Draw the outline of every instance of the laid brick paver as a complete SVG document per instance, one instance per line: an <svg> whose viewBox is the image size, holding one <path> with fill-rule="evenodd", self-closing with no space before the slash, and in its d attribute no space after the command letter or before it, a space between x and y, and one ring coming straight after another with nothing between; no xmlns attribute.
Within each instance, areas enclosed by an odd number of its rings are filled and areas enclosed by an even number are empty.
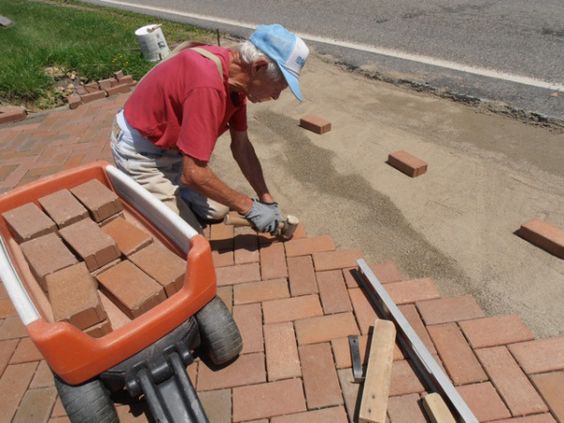
<svg viewBox="0 0 564 423"><path fill-rule="evenodd" d="M261 248L260 251L261 275L263 280L279 278L284 278L288 276L286 261L283 244L275 243L265 247Z"/></svg>
<svg viewBox="0 0 564 423"><path fill-rule="evenodd" d="M53 374L46 361L42 360L39 364L37 368L34 376L30 385L30 388L34 388L47 387L54 386Z"/></svg>
<svg viewBox="0 0 564 423"><path fill-rule="evenodd" d="M341 313L327 316L315 317L296 321L295 324L296 333L299 344L309 344L330 341L330 340L359 334L358 328L354 319L353 313Z"/></svg>
<svg viewBox="0 0 564 423"><path fill-rule="evenodd" d="M452 322L479 318L484 317L484 313L472 295L465 295L464 296L444 298L433 300L417 302L416 304L425 323L428 325Z"/></svg>
<svg viewBox="0 0 564 423"><path fill-rule="evenodd" d="M497 316L460 322L460 326L473 348L481 348L508 344L531 340L535 337L522 320L517 315L510 315L506 316Z"/></svg>
<svg viewBox="0 0 564 423"><path fill-rule="evenodd" d="M285 323L268 324L264 326L264 332L267 368L268 372L268 380L271 381L293 377L298 377L302 374L296 341L294 328L292 322L283 322Z"/></svg>
<svg viewBox="0 0 564 423"><path fill-rule="evenodd" d="M525 372L529 374L564 369L564 336L554 337L555 338L540 339L521 343L513 344L508 347L511 352Z"/></svg>
<svg viewBox="0 0 564 423"><path fill-rule="evenodd" d="M323 235L318 237L298 239L293 239L285 243L286 253L287 257L292 257L310 255L317 252L334 251L336 247L332 237L328 235Z"/></svg>
<svg viewBox="0 0 564 423"><path fill-rule="evenodd" d="M202 392L198 394L203 407L206 412L208 419L210 423L218 422L227 422L231 421L231 409L232 405L231 398L231 391L228 389L221 389L223 390L218 390Z"/></svg>
<svg viewBox="0 0 564 423"><path fill-rule="evenodd" d="M20 423L39 422L46 421L49 417L51 410L56 398L57 394L55 387L46 387L44 388L32 389L28 390L24 396L16 414L13 420L13 423Z"/></svg>
<svg viewBox="0 0 564 423"><path fill-rule="evenodd" d="M370 326L372 326L377 316L375 311L372 305L364 293L361 288L354 288L349 290L349 295L351 299L353 305L356 318L360 329L362 334L368 334Z"/></svg>
<svg viewBox="0 0 564 423"><path fill-rule="evenodd" d="M200 364L198 370L198 380L197 385L198 389L203 391L233 387L261 383L266 381L266 375L264 363L264 353L253 353L251 354L242 354L230 365L216 371L211 370L205 364Z"/></svg>
<svg viewBox="0 0 564 423"><path fill-rule="evenodd" d="M23 397L37 367L38 362L32 362L28 363L16 364L7 366L0 379L0 415L5 421L9 422L15 414L19 403Z"/></svg>
<svg viewBox="0 0 564 423"><path fill-rule="evenodd" d="M564 371L533 375L531 378L534 384L548 405L552 413L556 416L559 421L564 421Z"/></svg>
<svg viewBox="0 0 564 423"><path fill-rule="evenodd" d="M250 304L248 305L237 305L233 307L233 317L240 331L243 342L243 349L242 353L256 352L263 351L263 337L262 314L260 304Z"/></svg>
<svg viewBox="0 0 564 423"><path fill-rule="evenodd" d="M9 298L1 298L0 301L0 319L7 317L16 315L16 310L13 304Z"/></svg>
<svg viewBox="0 0 564 423"><path fill-rule="evenodd" d="M332 354L330 344L326 343L321 344L303 345L299 347L299 353L302 366L303 378L304 385L307 403L309 409L342 404L343 401L336 371L334 367Z"/></svg>
<svg viewBox="0 0 564 423"><path fill-rule="evenodd" d="M25 327L18 316L15 316L11 316L6 318L2 321L0 321L0 340L28 337L27 331Z"/></svg>
<svg viewBox="0 0 564 423"><path fill-rule="evenodd" d="M271 419L271 423L344 423L348 422L347 416L344 407L340 406L338 407L333 407L289 415L285 416L275 417Z"/></svg>
<svg viewBox="0 0 564 423"><path fill-rule="evenodd" d="M277 279L234 285L234 304L245 304L272 300L285 298L289 298L290 294L288 288L288 284L286 279Z"/></svg>
<svg viewBox="0 0 564 423"><path fill-rule="evenodd" d="M542 413L544 414L539 414L522 417L518 417L509 419L505 419L496 421L496 423L556 423L556 421L551 415L547 413Z"/></svg>
<svg viewBox="0 0 564 423"><path fill-rule="evenodd" d="M21 339L18 344L17 347L12 356L9 363L13 364L38 361L42 359L42 355L36 347L30 338L26 337Z"/></svg>
<svg viewBox="0 0 564 423"><path fill-rule="evenodd" d="M353 374L351 369L341 369L337 371L345 403L347 414L350 422L354 421L354 417L355 411L357 405L359 393L359 384L355 383L354 382Z"/></svg>
<svg viewBox="0 0 564 423"><path fill-rule="evenodd" d="M440 294L433 281L429 278L424 278L420 279L416 279L407 281L391 283L385 286L388 293L397 305L404 304L433 299L440 298Z"/></svg>
<svg viewBox="0 0 564 423"><path fill-rule="evenodd" d="M245 264L239 264L231 266L216 268L216 277L218 286L231 285L241 283L258 281L261 280L259 263L247 263Z"/></svg>
<svg viewBox="0 0 564 423"><path fill-rule="evenodd" d="M318 293L318 288L316 280L315 273L311 256L301 256L299 257L288 257L288 272L290 289L292 296L297 296Z"/></svg>
<svg viewBox="0 0 564 423"><path fill-rule="evenodd" d="M316 276L320 294L320 296L325 314L332 314L342 312L352 311L352 307L344 279L341 271L335 270L336 271L317 272Z"/></svg>
<svg viewBox="0 0 564 423"><path fill-rule="evenodd" d="M413 304L408 304L399 306L399 309L431 354L435 354L436 350L434 345L429 335L428 331L423 322L416 308Z"/></svg>
<svg viewBox="0 0 564 423"><path fill-rule="evenodd" d="M323 313L318 295L309 295L305 296L277 300L267 301L263 303L264 320L265 324L272 323L290 321L323 315Z"/></svg>
<svg viewBox="0 0 564 423"><path fill-rule="evenodd" d="M330 252L322 252L314 253L313 256L314 266L316 271L320 271L342 269L356 266L356 260L362 257L362 251L358 249L352 249L350 250L341 250Z"/></svg>
<svg viewBox="0 0 564 423"><path fill-rule="evenodd" d="M231 250L226 250L222 251L212 250L212 255L214 267L220 267L231 266L235 264L234 256L234 252Z"/></svg>
<svg viewBox="0 0 564 423"><path fill-rule="evenodd" d="M236 264L258 262L260 259L259 247L257 233L252 228L246 227L236 227L234 231L234 260Z"/></svg>
<svg viewBox="0 0 564 423"><path fill-rule="evenodd" d="M512 417L511 414L492 384L489 382L485 382L486 383L473 384L457 387L457 390L469 407L479 421L489 421Z"/></svg>
<svg viewBox="0 0 564 423"><path fill-rule="evenodd" d="M419 403L419 394L408 394L410 395L395 396L388 399L388 414L392 423L396 422L415 423L426 423L427 420Z"/></svg>
<svg viewBox="0 0 564 423"><path fill-rule="evenodd" d="M224 286L222 287L218 287L217 290L217 296L220 297L225 304L229 311L232 313L233 305L233 287L231 286Z"/></svg>
<svg viewBox="0 0 564 423"><path fill-rule="evenodd" d="M408 360L400 360L398 361L394 361L392 367L392 372L389 395L392 396L423 392L425 390L421 382L415 373Z"/></svg>
<svg viewBox="0 0 564 423"><path fill-rule="evenodd" d="M3 373L11 358L19 342L18 339L9 339L7 340L0 341L0 375Z"/></svg>

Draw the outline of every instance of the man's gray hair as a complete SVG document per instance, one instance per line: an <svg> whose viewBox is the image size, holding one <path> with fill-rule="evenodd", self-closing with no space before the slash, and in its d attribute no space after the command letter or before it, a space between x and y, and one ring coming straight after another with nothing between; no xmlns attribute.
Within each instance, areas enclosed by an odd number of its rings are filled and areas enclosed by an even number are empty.
<svg viewBox="0 0 564 423"><path fill-rule="evenodd" d="M281 81L284 77L277 64L275 63L267 56L258 49L249 41L245 41L238 46L242 61L247 64L250 64L255 61L262 58L266 59L268 62L268 66L266 70L268 77L274 82Z"/></svg>

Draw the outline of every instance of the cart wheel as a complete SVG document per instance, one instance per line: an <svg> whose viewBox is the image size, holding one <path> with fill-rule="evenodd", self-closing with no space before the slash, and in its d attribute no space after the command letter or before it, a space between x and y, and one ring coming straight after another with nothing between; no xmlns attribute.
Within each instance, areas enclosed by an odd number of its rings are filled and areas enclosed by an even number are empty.
<svg viewBox="0 0 564 423"><path fill-rule="evenodd" d="M99 379L94 379L80 385L69 385L57 376L54 377L56 387L65 409L72 423L118 423L119 421L113 402L110 398L109 392Z"/></svg>
<svg viewBox="0 0 564 423"><path fill-rule="evenodd" d="M220 365L225 364L237 357L242 349L242 339L238 328L225 304L219 297L215 297L212 301L205 306L195 315L199 326L203 348L211 362L216 365Z"/></svg>

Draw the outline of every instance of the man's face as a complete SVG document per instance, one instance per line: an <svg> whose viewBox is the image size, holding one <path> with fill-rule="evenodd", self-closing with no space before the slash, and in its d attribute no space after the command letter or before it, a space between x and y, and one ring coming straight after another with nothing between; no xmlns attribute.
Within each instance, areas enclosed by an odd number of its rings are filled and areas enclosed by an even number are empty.
<svg viewBox="0 0 564 423"><path fill-rule="evenodd" d="M257 103L267 101L274 99L274 100L278 99L282 91L288 87L286 80L282 78L278 81L272 81L272 79L268 77L266 71L263 69L259 69L254 75L250 81L247 90L247 98L253 103Z"/></svg>

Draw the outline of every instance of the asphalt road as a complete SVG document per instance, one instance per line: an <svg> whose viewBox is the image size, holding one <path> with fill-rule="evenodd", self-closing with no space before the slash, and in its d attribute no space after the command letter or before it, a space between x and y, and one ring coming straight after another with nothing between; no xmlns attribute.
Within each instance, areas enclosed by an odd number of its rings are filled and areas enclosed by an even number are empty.
<svg viewBox="0 0 564 423"><path fill-rule="evenodd" d="M259 2L248 0L229 1L209 0L203 2L195 0L92 0L88 2L116 6L230 32L236 35L247 36L256 24L278 22L297 32L302 33L318 51L354 67L360 67L375 77L471 102L481 101L490 108L517 116L553 121L564 126L564 4L561 0L500 0L496 1L462 0L383 0L376 2L368 0L341 1L281 0L266 0ZM524 83L514 82L522 77Z"/></svg>

